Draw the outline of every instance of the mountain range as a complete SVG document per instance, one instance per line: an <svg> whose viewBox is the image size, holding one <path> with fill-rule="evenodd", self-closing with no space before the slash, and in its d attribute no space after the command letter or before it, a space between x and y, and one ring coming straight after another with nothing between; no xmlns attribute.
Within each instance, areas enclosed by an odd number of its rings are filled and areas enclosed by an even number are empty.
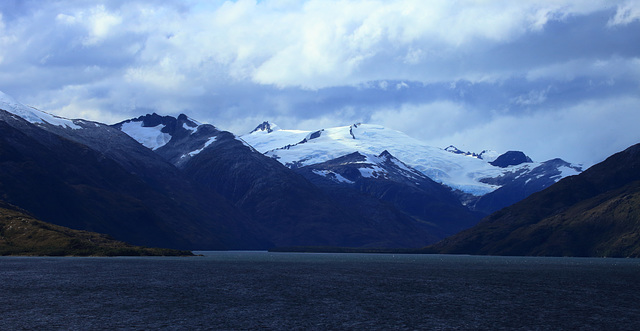
<svg viewBox="0 0 640 331"><path fill-rule="evenodd" d="M309 131L297 130L284 130L275 125L265 121L249 134L243 135L242 139L266 155L276 159L291 169L297 169L326 162L355 152L375 156L385 152L400 160L405 166L413 169L450 190L470 210L486 215L505 207L549 186L564 177L580 173L582 169L580 165L575 165L559 159L555 159L543 162L534 162L521 151L509 151L502 154L488 149L479 153L463 152L453 146L442 149L430 146L401 132L370 124L355 124L348 126Z"/></svg>
<svg viewBox="0 0 640 331"><path fill-rule="evenodd" d="M306 245L339 246L384 246L397 247L421 245L428 242L426 234L401 213L391 216L384 223L343 206L303 177L287 168L275 160L264 155L231 133L219 130L209 124L201 124L183 115L176 118L149 114L138 118L115 124L113 128L118 128L140 142L155 141L147 146L171 163L204 191L214 192L223 196L251 220L251 228L263 242L265 247ZM172 137L163 143L165 135Z"/></svg>
<svg viewBox="0 0 640 331"><path fill-rule="evenodd" d="M4 94L0 94L0 200L22 208L44 221L76 229L96 231L133 244L188 249L261 249L290 246L384 247L394 248L423 247L475 226L483 218L546 188L553 187L563 178L581 173L581 167L559 159L536 162L520 151L474 153L461 151L453 146L443 149L429 146L400 132L367 123L310 131L281 129L266 121L249 134L239 136L199 122L183 114L176 117L148 114L112 125L77 119L63 119L21 104Z"/></svg>

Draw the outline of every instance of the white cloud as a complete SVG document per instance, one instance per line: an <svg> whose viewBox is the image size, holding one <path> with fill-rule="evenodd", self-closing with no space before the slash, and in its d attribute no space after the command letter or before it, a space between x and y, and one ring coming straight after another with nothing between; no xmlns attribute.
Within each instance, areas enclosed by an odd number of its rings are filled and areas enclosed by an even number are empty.
<svg viewBox="0 0 640 331"><path fill-rule="evenodd" d="M493 148L479 143L531 142L502 136L521 133L503 128L508 124L531 123L535 128L544 129L543 120L555 120L550 114L566 114L555 109L573 103L590 109L607 108L610 102L637 94L640 77L640 47L634 30L640 17L640 4L636 1L614 2L603 0L512 1L408 0L204 1L173 2L104 0L27 2L20 8L0 2L0 89L42 109L68 117L84 117L107 122L132 116L138 108L151 109L168 114L187 112L193 117L233 130L251 127L268 118L287 128L343 125L367 119L427 139L438 139L448 146L456 136L479 148ZM623 129L636 116L631 111L615 113L625 117ZM494 130L495 139L479 139L490 135L481 129ZM525 111L532 121L524 121L517 111ZM633 132L615 133L634 140ZM598 97L607 102L594 100L589 108L587 100ZM560 123L571 124L565 117L559 115Z"/></svg>
<svg viewBox="0 0 640 331"><path fill-rule="evenodd" d="M174 91L179 90L187 78L178 70L174 60L168 57L166 57L156 66L150 68L148 67L135 67L129 68L124 76L125 82L129 83L135 86L139 85L145 88L156 88L159 92L164 91Z"/></svg>
<svg viewBox="0 0 640 331"><path fill-rule="evenodd" d="M622 25L626 25L640 19L640 7L636 1L627 1L617 6L616 14L613 18L609 20L608 24L609 26Z"/></svg>
<svg viewBox="0 0 640 331"><path fill-rule="evenodd" d="M526 106L538 105L544 103L547 99L547 94L551 89L551 85L545 89L539 90L532 90L525 94L512 99L511 101L517 105Z"/></svg>
<svg viewBox="0 0 640 331"><path fill-rule="evenodd" d="M86 36L83 38L82 43L87 46L96 45L109 36L117 28L123 23L123 19L118 13L108 11L103 4L99 4L94 7L88 8L79 8L68 13L58 13L55 17L55 22L65 25L71 26L78 25L82 25L86 32Z"/></svg>
<svg viewBox="0 0 640 331"><path fill-rule="evenodd" d="M489 120L478 117L481 115L469 107L462 104L449 101L437 101L432 103L422 104L405 104L401 105L397 108L392 108L382 109L374 111L370 118L370 123L383 125L383 126L404 132L415 137L419 137L423 140L428 140L447 135L460 130L478 125L484 120Z"/></svg>
<svg viewBox="0 0 640 331"><path fill-rule="evenodd" d="M527 79L532 80L537 80L550 79L564 81L569 81L579 77L596 77L600 79L606 79L610 77L625 77L640 80L640 57L634 57L624 58L617 56L603 59L573 59L565 62L555 63L531 69L527 74Z"/></svg>
<svg viewBox="0 0 640 331"><path fill-rule="evenodd" d="M640 142L640 132L637 128L637 123L640 123L640 97L625 97L621 98L584 101L574 106L545 112L529 113L519 116L515 115L497 116L477 126L466 127L451 134L438 137L424 137L425 140L437 146L446 146L453 144L460 148L478 152L484 149L491 149L503 152L510 150L522 150L536 161L543 161L553 158L560 157L570 162L581 162L588 166L603 161L607 156Z"/></svg>
<svg viewBox="0 0 640 331"><path fill-rule="evenodd" d="M81 24L86 30L83 42L86 46L94 46L128 32L146 36L146 45L130 48L143 50L140 56L147 68L164 72L161 54L169 52L181 60L174 64L181 70L195 70L205 64L216 64L215 68L236 79L280 86L300 86L313 89L336 85L354 85L371 80L398 79L429 81L452 72L439 64L454 63L456 55L470 52L480 43L499 44L507 42L530 31L540 31L550 19L606 8L611 5L600 0L577 4L574 0L540 4L536 1L496 1L488 2L403 0L382 2L373 0L340 1L312 0L303 2L269 1L258 2L243 0L234 2L226 1L219 6L197 1L180 13L171 6L161 6L153 2L126 3L114 8L101 5L71 9L54 15L58 23L69 25ZM490 76L491 72L473 73L456 72L456 79L473 79ZM370 69L384 59L386 68Z"/></svg>
<svg viewBox="0 0 640 331"><path fill-rule="evenodd" d="M99 6L91 10L90 15L88 20L91 33L91 38L87 42L91 44L95 43L104 38L110 33L112 29L122 23L122 18L113 13L110 13L105 10L104 6Z"/></svg>

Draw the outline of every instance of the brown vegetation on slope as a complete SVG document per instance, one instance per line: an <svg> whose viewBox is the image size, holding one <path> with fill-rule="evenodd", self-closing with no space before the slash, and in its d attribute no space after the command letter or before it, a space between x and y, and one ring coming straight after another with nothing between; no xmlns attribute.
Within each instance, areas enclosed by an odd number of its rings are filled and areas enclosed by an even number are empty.
<svg viewBox="0 0 640 331"><path fill-rule="evenodd" d="M181 256L194 255L190 252L169 249L151 248L133 246L113 239L106 235L85 231L74 230L64 227L40 221L34 218L18 208L0 201L0 255L60 256Z"/></svg>

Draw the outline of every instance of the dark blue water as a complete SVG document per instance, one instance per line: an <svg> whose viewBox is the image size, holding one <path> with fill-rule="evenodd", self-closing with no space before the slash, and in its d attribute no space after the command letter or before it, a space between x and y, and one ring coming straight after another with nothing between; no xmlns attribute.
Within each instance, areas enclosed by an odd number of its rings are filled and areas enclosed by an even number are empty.
<svg viewBox="0 0 640 331"><path fill-rule="evenodd" d="M304 254L253 252L206 252L204 257L178 258L54 258L0 257L0 330L29 329L283 329L325 330L330 329L524 329L637 330L640 326L640 261L627 259L528 258L424 255Z"/></svg>

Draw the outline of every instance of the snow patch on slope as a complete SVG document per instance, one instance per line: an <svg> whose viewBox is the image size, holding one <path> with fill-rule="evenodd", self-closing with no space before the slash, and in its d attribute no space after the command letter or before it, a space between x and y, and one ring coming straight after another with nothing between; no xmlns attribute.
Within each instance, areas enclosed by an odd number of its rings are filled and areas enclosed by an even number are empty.
<svg viewBox="0 0 640 331"><path fill-rule="evenodd" d="M203 147L197 150L196 150L189 153L187 154L192 157L198 154L214 142L215 142L217 138L215 135L214 137L210 137L205 143Z"/></svg>
<svg viewBox="0 0 640 331"><path fill-rule="evenodd" d="M332 171L328 170L317 170L313 169L312 172L320 176L321 176L332 179L334 181L341 183L354 184L354 182L350 180L347 179L341 175Z"/></svg>
<svg viewBox="0 0 640 331"><path fill-rule="evenodd" d="M560 174L553 177L552 177L556 182L563 178L570 176L577 175L581 173L575 169L571 167L566 166L562 166L557 169L560 171Z"/></svg>
<svg viewBox="0 0 640 331"><path fill-rule="evenodd" d="M75 124L71 120L52 115L34 108L26 106L18 102L10 96L0 91L0 108L20 117L34 124L42 124L47 123L53 125L71 128L72 129L80 129L83 128Z"/></svg>
<svg viewBox="0 0 640 331"><path fill-rule="evenodd" d="M191 131L191 134L195 133L198 129L198 126L194 127L189 126L186 122L184 123L183 124L183 128L189 131Z"/></svg>
<svg viewBox="0 0 640 331"><path fill-rule="evenodd" d="M379 166L383 161L382 159L374 155L365 154L365 160L360 162L353 162L356 164L364 164L365 166L358 168L362 177L367 178L387 178L388 172L384 169Z"/></svg>
<svg viewBox="0 0 640 331"><path fill-rule="evenodd" d="M480 158L487 162L492 162L496 160L501 154L499 152L492 150L485 150L480 153L479 158Z"/></svg>
<svg viewBox="0 0 640 331"><path fill-rule="evenodd" d="M144 127L142 122L131 121L129 122L122 123L121 130L128 135L146 147L155 150L167 144L171 139L171 135L160 131L166 126L160 124L154 127Z"/></svg>
<svg viewBox="0 0 640 331"><path fill-rule="evenodd" d="M370 167L362 167L357 170L359 170L362 177L367 178L381 178L379 177L385 178L386 172L381 168L377 166L374 166Z"/></svg>
<svg viewBox="0 0 640 331"><path fill-rule="evenodd" d="M561 172L561 175L563 178L569 176L577 175L581 173L572 167L562 166L558 168Z"/></svg>

